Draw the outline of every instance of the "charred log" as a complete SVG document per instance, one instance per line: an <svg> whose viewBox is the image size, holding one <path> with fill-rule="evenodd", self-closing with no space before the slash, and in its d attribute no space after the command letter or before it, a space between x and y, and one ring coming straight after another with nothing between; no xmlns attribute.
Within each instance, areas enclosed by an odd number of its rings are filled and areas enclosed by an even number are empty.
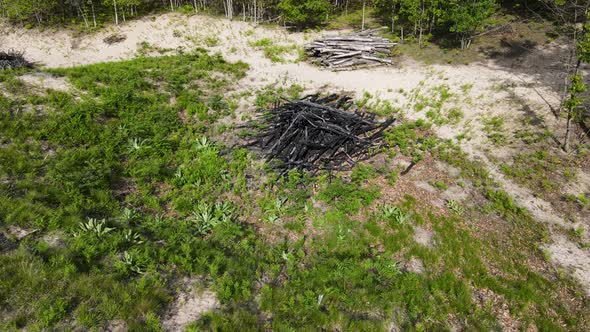
<svg viewBox="0 0 590 332"><path fill-rule="evenodd" d="M6 70L11 69L13 70L27 68L34 68L34 64L24 58L24 52L12 50L8 51L0 51L0 70Z"/></svg>
<svg viewBox="0 0 590 332"><path fill-rule="evenodd" d="M381 146L383 132L396 120L392 118L382 122L376 121L374 114L363 113L356 109L350 97L334 95L323 97L316 95L311 95L302 99L293 101L283 100L270 109L262 110L258 118L245 126L255 130L246 146L261 149L268 162L282 174L292 169L303 170L314 172L320 170L348 170L359 161L367 158Z"/></svg>

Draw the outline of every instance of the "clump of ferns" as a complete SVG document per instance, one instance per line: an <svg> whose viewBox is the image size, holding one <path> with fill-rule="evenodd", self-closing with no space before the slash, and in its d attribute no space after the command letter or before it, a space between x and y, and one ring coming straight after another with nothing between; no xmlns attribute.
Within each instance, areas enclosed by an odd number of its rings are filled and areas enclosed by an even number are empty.
<svg viewBox="0 0 590 332"><path fill-rule="evenodd" d="M217 148L214 142L209 139L205 136L195 139L195 150L199 152L205 152L210 151L217 152ZM184 164L179 165L174 174L173 183L180 186L186 184L187 170ZM222 170L222 178L226 181L229 177L229 172ZM201 185L201 179L197 179L194 185L199 186Z"/></svg>
<svg viewBox="0 0 590 332"><path fill-rule="evenodd" d="M273 223L278 222L283 214L286 207L287 198L285 197L280 197L282 198L277 198L274 200L272 206L265 212L267 213L265 218L267 222Z"/></svg>
<svg viewBox="0 0 590 332"><path fill-rule="evenodd" d="M229 204L225 202L218 202L214 204L210 204L205 202L201 202L197 205L196 209L189 218L189 222L194 226L197 234L201 235L205 235L211 232L212 229L219 224L229 222L233 219L233 207Z"/></svg>
<svg viewBox="0 0 590 332"><path fill-rule="evenodd" d="M132 245L135 244L142 244L144 241L140 234L131 230L127 230L123 232L123 236L125 243Z"/></svg>
<svg viewBox="0 0 590 332"><path fill-rule="evenodd" d="M78 237L84 234L89 234L97 237L98 238L102 238L107 234L114 230L114 228L108 227L106 225L106 220L104 219L98 220L94 218L88 218L87 222L80 222L78 229L78 232L74 232L73 235L74 237Z"/></svg>
<svg viewBox="0 0 590 332"><path fill-rule="evenodd" d="M131 224L138 220L139 216L139 215L134 209L126 208L128 207L124 208L122 213L120 217L119 218L120 221L126 224Z"/></svg>
<svg viewBox="0 0 590 332"><path fill-rule="evenodd" d="M186 184L186 177L185 179L186 174L185 167L184 165L180 165L176 170L174 174L173 183L178 186L182 186L182 185ZM201 184L199 183L195 184L198 186Z"/></svg>
<svg viewBox="0 0 590 332"><path fill-rule="evenodd" d="M407 223L410 219L410 215L404 212L398 207L386 204L381 207L380 216L381 219L393 222L397 225L403 225Z"/></svg>
<svg viewBox="0 0 590 332"><path fill-rule="evenodd" d="M458 201L454 200L448 200L446 203L447 208L449 209L455 214L459 216L464 214L465 211Z"/></svg>
<svg viewBox="0 0 590 332"><path fill-rule="evenodd" d="M195 148L196 146L196 150L215 149L215 143L209 139L205 136L203 136L195 140L196 143Z"/></svg>
<svg viewBox="0 0 590 332"><path fill-rule="evenodd" d="M147 148L148 146L149 139L134 138L128 140L127 153L132 154L138 152Z"/></svg>
<svg viewBox="0 0 590 332"><path fill-rule="evenodd" d="M130 271L139 274L143 274L145 273L144 269L138 261L138 260L133 257L128 251L124 251L121 258L117 264L119 269L125 271Z"/></svg>

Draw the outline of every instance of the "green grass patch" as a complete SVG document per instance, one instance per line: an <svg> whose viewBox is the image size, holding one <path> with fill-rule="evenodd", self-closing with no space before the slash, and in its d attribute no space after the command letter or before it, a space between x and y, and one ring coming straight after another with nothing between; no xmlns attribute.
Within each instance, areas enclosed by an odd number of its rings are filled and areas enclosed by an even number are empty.
<svg viewBox="0 0 590 332"><path fill-rule="evenodd" d="M518 154L513 157L510 163L504 163L500 165L500 170L506 175L514 179L519 183L542 193L551 193L558 189L560 183L565 183L574 179L577 166L575 162L568 158L560 158L544 150L540 150L535 152Z"/></svg>
<svg viewBox="0 0 590 332"><path fill-rule="evenodd" d="M266 173L258 157L243 149L223 146L217 136L220 119L231 115L236 101L230 91L235 82L244 76L248 66L198 52L50 71L68 79L76 89L76 94L52 91L39 95L27 90L1 97L0 128L0 231L9 235L10 248L0 247L0 330L105 330L113 320L123 320L129 330L159 331L167 309L177 294L178 281L190 277L198 286L214 291L222 306L191 323L191 330L297 330L338 329L382 331L394 324L404 330L450 330L449 317L454 317L460 326L470 330L494 330L500 325L491 307L477 305L477 290L486 288L503 297L513 316L540 329L559 330L562 325L574 330L587 330L588 307L569 279L550 279L527 264L530 257L542 256L537 246L545 240L543 229L505 193L498 191L483 168L467 159L455 146L430 136L426 122L404 123L387 130L385 152L422 158L430 154L460 168L465 179L473 182L486 195L490 208L509 235L498 240L496 232L477 237L477 218L451 203L452 216L439 216L419 200L406 194L398 203L376 203L385 196L374 182L385 171L361 164L349 174L320 174L315 177L294 172L282 178ZM417 226L431 228L435 244L430 248L414 241ZM270 88L258 94L257 105L263 107L277 98ZM423 272L412 271L404 266L412 256L424 263ZM16 227L35 232L17 242L10 232ZM280 91L293 97L302 91L296 86ZM18 80L17 73L1 73L2 81ZM392 182L399 178L394 170L390 170Z"/></svg>
<svg viewBox="0 0 590 332"><path fill-rule="evenodd" d="M260 49L263 51L265 57L269 59L274 63L286 63L287 61L284 56L284 55L292 53L294 51L298 51L296 47L289 45L276 45L271 39L267 38L263 38L249 43L250 46Z"/></svg>

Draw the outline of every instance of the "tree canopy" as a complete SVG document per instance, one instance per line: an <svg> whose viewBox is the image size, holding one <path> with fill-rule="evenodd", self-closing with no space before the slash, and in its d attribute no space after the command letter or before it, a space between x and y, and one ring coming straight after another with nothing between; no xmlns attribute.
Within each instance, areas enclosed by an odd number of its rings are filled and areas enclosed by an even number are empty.
<svg viewBox="0 0 590 332"><path fill-rule="evenodd" d="M285 21L290 24L293 24L298 27L313 26L319 25L326 20L326 16L330 13L330 2L327 0L281 0L278 5L278 9L284 16Z"/></svg>
<svg viewBox="0 0 590 332"><path fill-rule="evenodd" d="M585 1L563 0L531 0L525 1L483 0L286 0L0 0L0 15L6 18L13 23L29 27L60 24L75 25L92 28L108 22L119 24L127 19L156 11L171 10L189 13L204 12L215 14L223 14L230 19L241 19L256 22L274 22L299 29L310 28L334 21L338 16L349 14L356 11L356 15L371 16L379 23L389 26L392 32L401 37L414 38L421 44L440 35L454 40L457 47L468 47L474 35L484 31L487 24L498 11L519 8L542 8L539 13L548 16L572 15L582 17L581 12L576 12ZM364 5L368 10L362 11Z"/></svg>

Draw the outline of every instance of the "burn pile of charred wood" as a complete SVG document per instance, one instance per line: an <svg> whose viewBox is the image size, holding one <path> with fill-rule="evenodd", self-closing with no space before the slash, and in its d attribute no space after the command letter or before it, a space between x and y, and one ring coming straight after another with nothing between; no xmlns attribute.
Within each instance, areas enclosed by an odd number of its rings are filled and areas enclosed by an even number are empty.
<svg viewBox="0 0 590 332"><path fill-rule="evenodd" d="M34 64L26 60L23 52L12 50L7 51L0 51L0 70L15 69L29 68L33 68Z"/></svg>
<svg viewBox="0 0 590 332"><path fill-rule="evenodd" d="M245 146L258 148L263 151L269 163L282 174L293 169L315 172L319 170L348 170L357 162L366 158L381 145L383 131L393 124L395 119L389 119L383 122L376 121L374 115L360 112L353 107L353 103L349 97L345 96L331 95L321 98L317 95L311 95L302 99L293 101L284 100L275 104L273 108L267 110L263 110L257 120L253 121L246 126L256 131Z"/></svg>
<svg viewBox="0 0 590 332"><path fill-rule="evenodd" d="M112 34L104 38L103 41L104 43L110 45L122 42L126 40L127 38L127 36L123 34L122 34L114 33L116 34Z"/></svg>
<svg viewBox="0 0 590 332"><path fill-rule="evenodd" d="M306 53L308 57L318 64L336 70L345 70L353 68L368 67L393 64L391 57L391 48L397 44L390 42L384 38L374 35L379 29L373 29L345 35L331 36L326 36L305 46Z"/></svg>

